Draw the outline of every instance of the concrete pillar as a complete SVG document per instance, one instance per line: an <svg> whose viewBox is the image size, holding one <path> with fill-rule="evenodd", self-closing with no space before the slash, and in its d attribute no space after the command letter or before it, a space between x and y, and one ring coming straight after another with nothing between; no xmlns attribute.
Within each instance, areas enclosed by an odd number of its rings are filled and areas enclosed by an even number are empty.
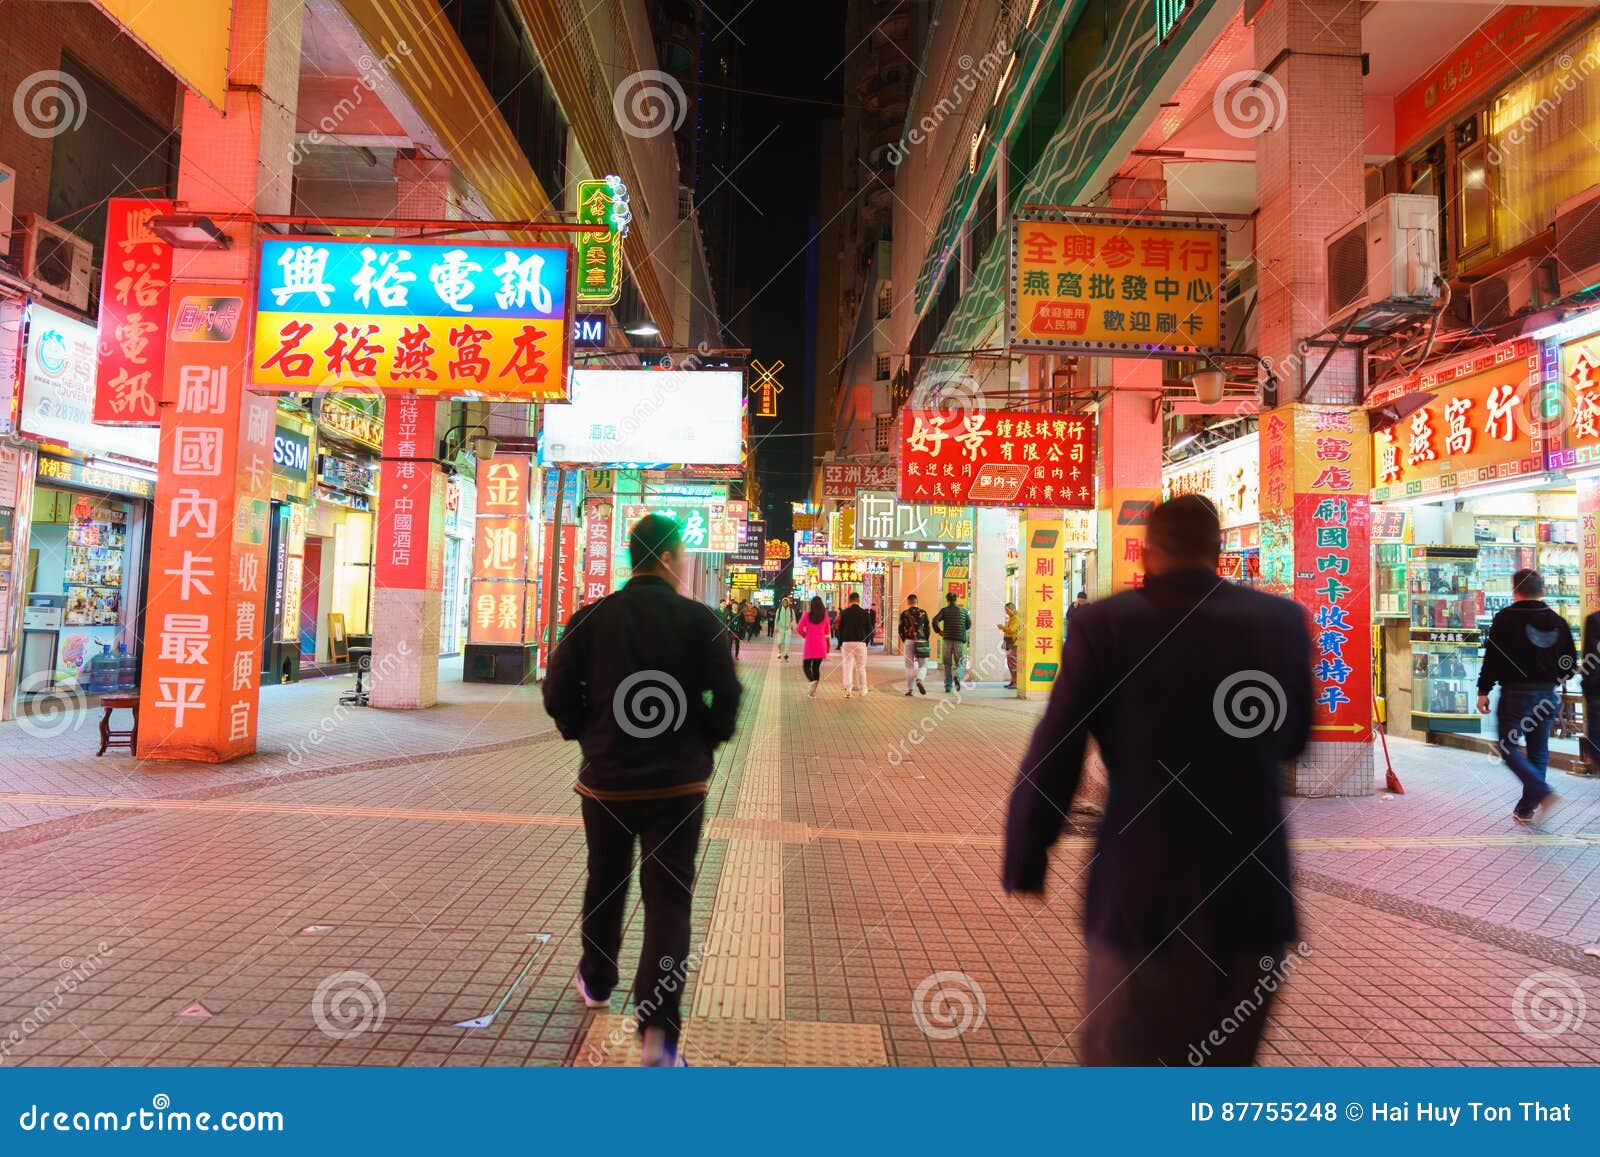
<svg viewBox="0 0 1600 1157"><path fill-rule="evenodd" d="M390 396L385 410L383 455L375 530L372 671L370 705L383 708L412 709L431 707L437 700L443 572L445 476L431 460L437 449L437 415L442 403L415 396Z"/></svg>
<svg viewBox="0 0 1600 1157"><path fill-rule="evenodd" d="M1162 433L1158 409L1163 365L1155 359L1096 359L1097 377L1111 388L1099 408L1097 429L1099 474L1098 593L1101 598L1143 585L1142 547L1148 515L1161 496Z"/></svg>
<svg viewBox="0 0 1600 1157"><path fill-rule="evenodd" d="M1354 357L1342 351L1328 364L1306 401L1323 405L1293 405L1322 354L1299 354L1299 342L1323 329L1326 311L1323 242L1364 207L1362 73L1359 10L1334 0L1301 0L1264 7L1253 26L1255 60L1281 117L1256 140L1259 353L1274 364L1285 404L1261 417L1263 585L1302 603L1312 618L1314 678L1318 699L1310 748L1289 771L1288 790L1299 795L1364 795L1375 791L1370 658L1370 438L1358 402Z"/></svg>
<svg viewBox="0 0 1600 1157"><path fill-rule="evenodd" d="M1008 671L1000 632L995 628L1005 620L1006 582L1006 526L1013 513L1007 509L981 507L976 510L974 529L974 547L971 557L971 595L969 608L973 619L970 665L974 682L1008 682Z"/></svg>
<svg viewBox="0 0 1600 1157"><path fill-rule="evenodd" d="M226 224L233 245L221 250L178 250L175 255L147 610L137 755L142 759L228 760L255 751L264 627L265 561L275 402L245 393L254 242L248 222ZM177 198L193 211L213 214L288 211L304 0L235 0L226 114L186 93ZM171 340L175 328L186 340Z"/></svg>

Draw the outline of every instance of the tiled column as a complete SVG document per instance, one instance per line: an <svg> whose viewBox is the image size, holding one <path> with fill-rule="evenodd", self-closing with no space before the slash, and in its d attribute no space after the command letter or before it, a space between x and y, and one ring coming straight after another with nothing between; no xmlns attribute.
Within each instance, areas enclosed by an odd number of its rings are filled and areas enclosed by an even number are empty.
<svg viewBox="0 0 1600 1157"><path fill-rule="evenodd" d="M1143 585L1142 547L1148 515L1161 496L1162 435L1158 409L1163 368L1160 360L1099 359L1096 366L1102 375L1109 375L1111 388L1098 412L1097 432L1099 471L1099 595L1103 597Z"/></svg>
<svg viewBox="0 0 1600 1157"><path fill-rule="evenodd" d="M412 709L431 707L437 700L443 573L445 479L441 469L431 460L435 452L438 402L415 396L390 397L385 410L383 459L375 531L372 675L370 702L373 707Z"/></svg>
<svg viewBox="0 0 1600 1157"><path fill-rule="evenodd" d="M1364 208L1362 74L1359 8L1336 0L1281 0L1266 6L1254 22L1254 51L1268 103L1278 114L1256 140L1259 353L1274 364L1284 406L1261 416L1263 573L1266 587L1302 602L1312 619L1314 676L1319 696L1311 747L1289 771L1289 791L1303 795L1363 795L1375 791L1370 668L1370 544L1367 526L1370 443L1362 413L1349 413L1358 401L1354 357L1342 350L1329 362L1306 401L1325 405L1291 406L1322 359L1320 350L1301 355L1298 343L1322 330L1326 316L1323 241Z"/></svg>
<svg viewBox="0 0 1600 1157"><path fill-rule="evenodd" d="M228 760L255 751L264 627L265 565L274 403L244 392L254 241L249 223L228 223L229 249L179 251L175 254L143 658L138 756L142 759ZM226 114L186 93L177 197L190 210L212 214L289 211L303 0L235 0Z"/></svg>

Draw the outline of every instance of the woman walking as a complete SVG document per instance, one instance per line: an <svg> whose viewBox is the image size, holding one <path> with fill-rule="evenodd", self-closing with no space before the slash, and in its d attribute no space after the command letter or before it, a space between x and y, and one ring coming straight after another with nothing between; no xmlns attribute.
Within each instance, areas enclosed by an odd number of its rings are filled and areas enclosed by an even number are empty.
<svg viewBox="0 0 1600 1157"><path fill-rule="evenodd" d="M804 673L810 685L808 696L814 699L817 693L821 665L829 650L829 619L821 597L813 597L809 609L796 623L796 630L804 640L802 663Z"/></svg>
<svg viewBox="0 0 1600 1157"><path fill-rule="evenodd" d="M795 624L795 616L793 602L786 598L780 601L775 613L776 636L778 649L781 659L785 661L789 659L790 636Z"/></svg>

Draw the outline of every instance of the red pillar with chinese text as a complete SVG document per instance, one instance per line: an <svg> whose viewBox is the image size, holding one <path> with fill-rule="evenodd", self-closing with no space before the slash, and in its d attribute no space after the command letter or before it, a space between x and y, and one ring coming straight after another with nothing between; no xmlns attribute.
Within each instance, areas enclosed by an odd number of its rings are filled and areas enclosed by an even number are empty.
<svg viewBox="0 0 1600 1157"><path fill-rule="evenodd" d="M1111 388L1098 410L1097 437L1099 452L1099 555L1097 573L1101 598L1141 586L1143 581L1142 550L1148 515L1161 498L1162 432L1158 411L1163 368L1160 360L1101 359L1096 364L1101 374L1109 376Z"/></svg>
<svg viewBox="0 0 1600 1157"><path fill-rule="evenodd" d="M435 461L438 402L413 395L390 396L385 409L383 451L375 530L372 677L369 703L374 707L412 709L431 707L437 700L442 601L445 479Z"/></svg>
<svg viewBox="0 0 1600 1157"><path fill-rule="evenodd" d="M232 243L227 249L175 252L170 306L166 318L163 402L143 657L138 758L220 762L256 751L262 654L274 401L246 393L253 246L251 212L288 212L302 18L300 7L261 0L235 0L226 112L185 93L177 201L222 221Z"/></svg>

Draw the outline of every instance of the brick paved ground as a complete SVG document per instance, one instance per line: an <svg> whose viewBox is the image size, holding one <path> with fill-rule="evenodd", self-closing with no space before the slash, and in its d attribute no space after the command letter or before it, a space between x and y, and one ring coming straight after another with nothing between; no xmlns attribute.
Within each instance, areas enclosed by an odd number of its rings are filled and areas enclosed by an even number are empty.
<svg viewBox="0 0 1600 1157"><path fill-rule="evenodd" d="M46 741L0 728L0 925L0 1060L23 1064L621 1064L631 1059L620 994L609 1017L589 1015L570 995L582 874L572 747L554 739L531 692L451 685L448 706L414 716L360 711L335 723L329 740L295 767L285 753L330 709L335 686L271 689L261 758L228 768L154 772L56 753L84 747L87 732ZM843 702L832 662L818 701L807 701L797 659L783 665L756 643L741 665L749 690L738 739L720 753L698 883L688 1051L696 1063L1072 1064L1083 963L1077 882L1090 854L1085 836L1066 840L1045 904L1010 902L997 889L997 853L1003 798L1039 708L985 687L954 701L900 697L897 660L874 658L870 698ZM1407 796L1291 801L1308 952L1297 959L1263 1056L1270 1063L1600 1063L1600 961L1580 951L1600 939L1595 870L1600 784L1558 776L1569 801L1543 834L1510 825L1511 776L1471 753L1395 744ZM638 949L634 921L623 972Z"/></svg>

